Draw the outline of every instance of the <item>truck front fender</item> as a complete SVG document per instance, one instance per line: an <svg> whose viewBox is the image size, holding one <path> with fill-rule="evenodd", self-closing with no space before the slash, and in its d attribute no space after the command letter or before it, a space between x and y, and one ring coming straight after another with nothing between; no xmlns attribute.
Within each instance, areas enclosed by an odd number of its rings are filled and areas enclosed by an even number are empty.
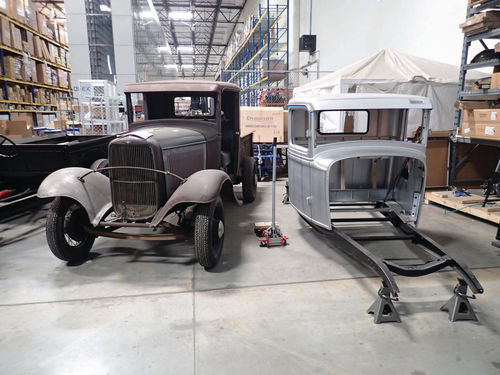
<svg viewBox="0 0 500 375"><path fill-rule="evenodd" d="M165 204L157 213L151 222L152 226L158 226L168 213L177 205L183 203L201 204L213 202L220 195L227 200L233 200L240 204L242 203L234 194L232 182L228 174L223 171L214 169L207 169L196 172L190 176L178 187Z"/></svg>
<svg viewBox="0 0 500 375"><path fill-rule="evenodd" d="M96 226L108 210L112 207L111 196L111 191L109 178L100 173L90 173L83 179L80 177L92 171L91 169L76 167L71 167L58 170L52 173L44 179L38 189L37 196L41 198L68 197L80 203L87 213L90 221L92 225Z"/></svg>

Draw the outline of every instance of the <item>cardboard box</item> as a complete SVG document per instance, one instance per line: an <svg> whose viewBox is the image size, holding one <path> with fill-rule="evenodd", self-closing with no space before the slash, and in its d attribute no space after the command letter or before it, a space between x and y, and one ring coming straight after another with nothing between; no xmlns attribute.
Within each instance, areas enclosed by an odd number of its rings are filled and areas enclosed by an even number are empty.
<svg viewBox="0 0 500 375"><path fill-rule="evenodd" d="M484 123L486 124L491 123L495 123L500 124L500 108L496 109L477 109L464 111L463 116L463 121L470 123L472 122L477 123Z"/></svg>
<svg viewBox="0 0 500 375"><path fill-rule="evenodd" d="M25 15L26 25L30 27L36 31L38 31L37 18L37 13L40 8L39 5L34 3L30 0L24 0L25 8Z"/></svg>
<svg viewBox="0 0 500 375"><path fill-rule="evenodd" d="M67 34L67 32L65 27L66 26L61 24L60 26L59 24L59 42L63 45L68 45Z"/></svg>
<svg viewBox="0 0 500 375"><path fill-rule="evenodd" d="M17 0L6 0L7 4L7 15L12 18L17 20Z"/></svg>
<svg viewBox="0 0 500 375"><path fill-rule="evenodd" d="M449 148L449 138L434 138L428 140L426 150L427 164L426 183L426 187L441 187L447 185L448 158Z"/></svg>
<svg viewBox="0 0 500 375"><path fill-rule="evenodd" d="M57 69L58 77L58 83L59 87L65 88L69 88L68 72L61 69Z"/></svg>
<svg viewBox="0 0 500 375"><path fill-rule="evenodd" d="M500 86L500 66L495 66L493 69L490 86L491 89L498 89Z"/></svg>
<svg viewBox="0 0 500 375"><path fill-rule="evenodd" d="M50 67L43 63L36 63L36 73L38 81L38 83L44 84L51 85L51 74Z"/></svg>
<svg viewBox="0 0 500 375"><path fill-rule="evenodd" d="M12 79L18 79L21 77L22 73L22 61L20 57L14 56L12 56L8 55L10 56L5 56L4 60L5 72L5 76Z"/></svg>
<svg viewBox="0 0 500 375"><path fill-rule="evenodd" d="M500 27L500 12L496 11L486 11L474 15L466 19L466 21L460 24L460 26L466 35L471 35L482 32L488 31L488 30Z"/></svg>
<svg viewBox="0 0 500 375"><path fill-rule="evenodd" d="M11 45L11 36L10 23L7 19L3 18L0 18L0 35L2 44L8 47L12 46Z"/></svg>
<svg viewBox="0 0 500 375"><path fill-rule="evenodd" d="M49 34L48 33L48 21L47 17L43 14L39 12L36 13L38 31L42 34L45 35Z"/></svg>
<svg viewBox="0 0 500 375"><path fill-rule="evenodd" d="M253 138L254 142L272 142L274 137L277 137L277 141L281 143L287 142L287 130L285 127L285 114L283 108L263 107L240 107L240 131L242 136L254 132Z"/></svg>
<svg viewBox="0 0 500 375"><path fill-rule="evenodd" d="M6 120L0 121L0 133L9 137L10 138L15 139L31 137L33 134L32 130L33 126L25 119L21 119L17 118L14 120Z"/></svg>
<svg viewBox="0 0 500 375"><path fill-rule="evenodd" d="M11 32L11 47L12 47L19 50L23 50L22 38L20 29L12 23L10 24Z"/></svg>
<svg viewBox="0 0 500 375"><path fill-rule="evenodd" d="M51 43L48 43L48 51L49 57L48 55L48 60L54 63L56 62L56 56L59 56L59 47L58 47Z"/></svg>
<svg viewBox="0 0 500 375"><path fill-rule="evenodd" d="M24 0L8 0L8 1L13 3L15 15L15 17L13 17L21 23L24 24L26 23L25 14L25 9Z"/></svg>
<svg viewBox="0 0 500 375"><path fill-rule="evenodd" d="M50 81L51 81L50 85L54 86L58 86L59 85L59 81L58 70L59 69L55 68L50 67Z"/></svg>
<svg viewBox="0 0 500 375"><path fill-rule="evenodd" d="M33 33L32 33L28 31L24 31L21 33L22 37L23 51L28 53L29 55L34 56L34 52Z"/></svg>
<svg viewBox="0 0 500 375"><path fill-rule="evenodd" d="M59 35L58 26L57 22L53 21L54 20L49 20L47 26L50 31L48 32L51 33L53 35L53 39L59 42Z"/></svg>
<svg viewBox="0 0 500 375"><path fill-rule="evenodd" d="M484 3L490 0L468 0L468 6L472 6Z"/></svg>
<svg viewBox="0 0 500 375"><path fill-rule="evenodd" d="M43 53L41 43L42 43L40 39L37 35L34 35L33 39L34 55L35 56L39 58L43 58Z"/></svg>
<svg viewBox="0 0 500 375"><path fill-rule="evenodd" d="M23 68L26 82L27 81L34 82L38 82L37 75L36 63L33 59L23 60Z"/></svg>
<svg viewBox="0 0 500 375"><path fill-rule="evenodd" d="M7 0L0 0L0 12L5 13L3 14L8 14L9 9L8 5Z"/></svg>
<svg viewBox="0 0 500 375"><path fill-rule="evenodd" d="M489 139L500 139L500 124L491 123L487 124L483 124L471 123L463 122L461 128L461 135L467 137Z"/></svg>
<svg viewBox="0 0 500 375"><path fill-rule="evenodd" d="M456 101L455 104L455 108L463 110L484 109L488 109L490 104L486 101Z"/></svg>

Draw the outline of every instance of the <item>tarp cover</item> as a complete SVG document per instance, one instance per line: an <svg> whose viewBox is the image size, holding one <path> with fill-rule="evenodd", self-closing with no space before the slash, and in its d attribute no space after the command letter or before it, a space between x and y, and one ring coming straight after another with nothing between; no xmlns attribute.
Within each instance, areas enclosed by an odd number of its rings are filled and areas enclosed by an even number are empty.
<svg viewBox="0 0 500 375"><path fill-rule="evenodd" d="M389 49L383 49L377 53L319 79L294 89L294 97L335 93L357 92L362 93L391 93L416 95L429 97L433 105L430 122L430 128L434 130L453 130L455 103L457 94L459 71L460 67L406 54ZM408 130L409 134L419 127L418 114L410 115ZM470 71L467 75L468 83L487 76L480 72Z"/></svg>

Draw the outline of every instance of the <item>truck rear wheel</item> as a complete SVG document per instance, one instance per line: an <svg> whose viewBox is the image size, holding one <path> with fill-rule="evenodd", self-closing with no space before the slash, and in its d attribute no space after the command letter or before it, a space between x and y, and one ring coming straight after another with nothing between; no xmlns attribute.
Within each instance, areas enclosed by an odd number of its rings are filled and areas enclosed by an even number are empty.
<svg viewBox="0 0 500 375"><path fill-rule="evenodd" d="M224 224L224 216L222 200L219 196L216 200L210 203L198 205L195 212L194 245L195 254L200 264L207 270L215 267L219 260L221 255L223 246L225 229Z"/></svg>
<svg viewBox="0 0 500 375"><path fill-rule="evenodd" d="M257 182L256 163L255 158L247 156L243 158L242 167L242 183L243 201L247 203L251 203L255 200L257 191Z"/></svg>
<svg viewBox="0 0 500 375"><path fill-rule="evenodd" d="M60 259L66 261L77 261L83 259L87 256L96 238L84 231L84 226L91 226L85 209L79 203L72 199L64 197L56 197L52 203L47 214L46 231L46 235L49 247L53 254Z"/></svg>

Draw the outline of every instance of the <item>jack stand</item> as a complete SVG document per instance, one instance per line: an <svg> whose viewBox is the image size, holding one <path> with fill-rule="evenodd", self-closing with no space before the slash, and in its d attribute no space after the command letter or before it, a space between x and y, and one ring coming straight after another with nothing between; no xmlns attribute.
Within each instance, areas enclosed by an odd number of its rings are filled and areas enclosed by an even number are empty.
<svg viewBox="0 0 500 375"><path fill-rule="evenodd" d="M261 247L280 246L286 246L288 238L282 234L276 222L275 217L275 208L276 204L275 200L276 180L276 148L277 139L276 136L273 140L273 153L272 176L272 221L270 226L266 229L259 229L256 223L254 229L259 236L258 240L259 240Z"/></svg>
<svg viewBox="0 0 500 375"><path fill-rule="evenodd" d="M476 321L478 320L475 314L469 301L469 299L476 299L475 295L469 296L467 294L467 285L463 279L458 278L458 283L454 289L454 295L446 304L441 307L441 311L449 312L449 320L453 322L460 320L471 320Z"/></svg>
<svg viewBox="0 0 500 375"><path fill-rule="evenodd" d="M401 320L399 314L393 305L392 301L398 301L398 297L392 298L389 289L384 282L378 292L378 297L375 301L370 307L367 312L374 315L374 323L377 324L389 322L396 322L401 323Z"/></svg>

